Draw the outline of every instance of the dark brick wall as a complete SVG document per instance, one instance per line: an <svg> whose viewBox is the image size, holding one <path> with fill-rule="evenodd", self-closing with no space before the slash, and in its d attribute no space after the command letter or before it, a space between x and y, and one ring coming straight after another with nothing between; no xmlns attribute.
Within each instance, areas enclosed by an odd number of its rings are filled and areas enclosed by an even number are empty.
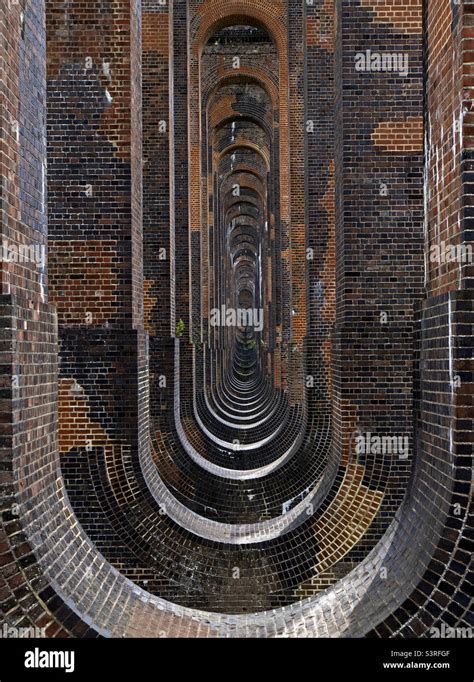
<svg viewBox="0 0 474 682"><path fill-rule="evenodd" d="M142 298L141 279L141 195L140 70L136 67L140 62L140 4L135 2L108 3L99 14L94 3L73 3L66 14L51 1L47 10L48 62L48 155L50 283L51 301L57 305L60 324L130 328L141 321Z"/></svg>
<svg viewBox="0 0 474 682"><path fill-rule="evenodd" d="M365 469L363 480L372 490L385 491L385 497L376 520L355 554L357 558L380 538L404 496L409 477L414 445L413 419L414 323L414 306L423 294L423 233L422 216L423 120L421 3L407 2L391 9L377 9L368 2L357 3L338 3L337 83L339 90L337 101L342 108L336 158L336 325L334 335L333 446L345 463L354 457L354 438L357 433L401 436L409 440L409 456L405 459L397 453L370 454L359 461ZM357 70L359 55L366 55L368 50L379 55L396 54L408 71Z"/></svg>
<svg viewBox="0 0 474 682"><path fill-rule="evenodd" d="M96 447L110 440L112 449L127 447L138 456L138 404L145 399L146 373L136 370L145 358L146 337L139 330L143 327L142 164L141 6L139 2L110 3L98 13L95 4L72 3L67 14L51 1L47 10L48 60L48 159L51 300L58 306L61 368L59 384L59 416L60 450L67 453L70 448Z"/></svg>
<svg viewBox="0 0 474 682"><path fill-rule="evenodd" d="M46 192L45 129L44 110L45 96L44 73L45 35L41 2L33 2L26 13L21 4L13 1L3 3L2 9L4 42L2 46L6 81L2 106L2 117L1 121L3 137L2 161L2 257L1 261L2 279L2 292L45 300L47 294L46 261L47 238L45 205L47 200Z"/></svg>
<svg viewBox="0 0 474 682"><path fill-rule="evenodd" d="M203 0L114 0L61 3L32 0L22 7L13 0L2 4L3 53L8 85L1 103L2 237L17 246L49 245L49 303L46 261L2 262L0 313L0 484L1 488L0 595L4 623L45 628L47 636L430 636L430 627L472 625L472 261L432 257L443 244L470 247L473 146L471 80L472 3L401 1ZM264 330L211 328L211 308L237 302L265 307ZM357 435L406 438L401 451L355 451ZM370 54L391 55L388 71L359 67ZM185 332L175 340L178 320ZM236 180L242 193L231 195Z"/></svg>
<svg viewBox="0 0 474 682"><path fill-rule="evenodd" d="M305 36L306 122L311 126L306 132L306 188L305 201L308 225L307 250L306 255L309 273L308 313L309 319L309 332L307 342L307 374L310 379L308 398L316 411L329 412L332 387L332 358L331 335L334 323L335 311L335 133L337 127L336 115L335 58L336 54L335 13L332 6L314 4L306 5Z"/></svg>
<svg viewBox="0 0 474 682"><path fill-rule="evenodd" d="M46 79L44 4L41 0L32 0L24 5L17 2L3 2L0 7L0 24L2 28L1 55L5 78L0 110L2 134L1 162L2 168L2 207L0 228L2 243L2 295L0 299L0 390L1 396L0 433L0 508L1 516L0 539L0 601L1 621L11 627L30 627L47 636L94 636L93 630L86 627L51 587L38 563L34 542L43 527L35 521L34 509L41 489L56 485L57 470L50 471L48 464L57 451L56 391L57 387L57 319L54 307L47 304L46 231ZM16 247L27 248L19 260Z"/></svg>
<svg viewBox="0 0 474 682"><path fill-rule="evenodd" d="M143 123L144 230L143 234L144 250L144 280L145 326L151 336L168 337L174 333L174 318L171 294L172 287L171 274L173 255L171 248L171 238L172 228L170 206L171 192L170 137L172 133L171 127L169 86L170 78L170 45L172 33L170 29L171 16L169 7L150 1L143 4L142 37Z"/></svg>

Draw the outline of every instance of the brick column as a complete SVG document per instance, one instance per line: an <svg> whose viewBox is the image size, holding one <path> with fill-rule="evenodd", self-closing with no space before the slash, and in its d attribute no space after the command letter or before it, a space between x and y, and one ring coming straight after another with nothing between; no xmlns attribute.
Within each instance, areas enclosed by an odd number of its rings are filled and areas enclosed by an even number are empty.
<svg viewBox="0 0 474 682"><path fill-rule="evenodd" d="M474 5L470 1L459 6L447 0L441 0L435 4L428 3L426 9L426 64L427 68L425 126L426 131L425 168L426 213L425 218L425 281L427 296L419 310L420 338L419 391L416 404L419 451L434 464L430 472L430 494L437 495L447 488L453 491L453 503L449 511L450 516L445 533L445 541L451 542L455 536L453 529L460 532L468 521L472 457L472 404L473 382L472 340L474 320L472 289L474 266L473 221L474 211L472 207L474 156L474 113L472 103L474 95L470 64L472 60L470 49L474 28Z"/></svg>
<svg viewBox="0 0 474 682"><path fill-rule="evenodd" d="M337 74L338 93L337 108L342 114L336 133L337 264L336 279L337 313L334 343L334 446L344 465L354 455L354 433L402 437L406 452L368 452L358 462L364 466L364 483L379 491L388 482L388 493L373 528L373 539L380 536L404 495L410 470L414 441L413 425L414 307L423 294L422 261L422 186L423 150L421 30L421 2L379 3L366 0L356 4L344 0L338 3Z"/></svg>
<svg viewBox="0 0 474 682"><path fill-rule="evenodd" d="M335 317L335 165L334 157L335 105L334 59L335 47L335 11L333 3L315 3L306 5L305 29L306 131L306 173L307 249L306 256L309 272L308 295L307 383L309 400L318 414L329 414L332 386L332 355L331 338Z"/></svg>
<svg viewBox="0 0 474 682"><path fill-rule="evenodd" d="M150 413L154 419L172 408L174 349L173 337L176 329L175 304L175 218L173 189L174 157L174 129L172 81L173 71L173 3L160 0L145 0L142 4L142 77L143 99L143 194L144 288L145 326L150 336Z"/></svg>
<svg viewBox="0 0 474 682"><path fill-rule="evenodd" d="M30 513L40 493L57 485L57 472L52 473L49 464L57 451L56 389L57 377L57 321L54 307L47 302L47 272L46 151L46 97L44 4L42 0L30 0L26 4L11 0L0 3L0 59L4 68L2 75L4 79L0 104L2 192L2 210L0 216L1 259L0 266L1 289L0 304L0 377L1 384L0 439L0 483L1 513L0 536L2 574L0 578L0 608L3 623L45 628L47 635L64 634L52 614L37 597L44 587L30 541L35 528Z"/></svg>
<svg viewBox="0 0 474 682"><path fill-rule="evenodd" d="M63 3L50 0L47 9L48 104L48 166L50 233L50 299L57 305L61 340L60 427L69 435L61 441L65 451L103 446L106 441L115 448L118 456L137 451L140 440L146 446L146 337L143 327L142 241L141 64L141 3L137 0L114 0L106 11L93 2L70 2L65 10Z"/></svg>

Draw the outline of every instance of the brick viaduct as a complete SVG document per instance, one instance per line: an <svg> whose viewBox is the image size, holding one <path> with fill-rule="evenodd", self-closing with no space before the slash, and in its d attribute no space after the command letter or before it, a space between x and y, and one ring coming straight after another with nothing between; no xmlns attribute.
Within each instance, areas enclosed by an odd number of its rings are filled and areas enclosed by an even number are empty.
<svg viewBox="0 0 474 682"><path fill-rule="evenodd" d="M56 0L1 0L2 146L0 353L1 619L10 625L44 627L51 637L276 637L425 637L433 626L472 626L473 265L469 258L441 257L447 246L468 252L474 236L474 2L401 0ZM223 324L229 310L254 314L252 323Z"/></svg>

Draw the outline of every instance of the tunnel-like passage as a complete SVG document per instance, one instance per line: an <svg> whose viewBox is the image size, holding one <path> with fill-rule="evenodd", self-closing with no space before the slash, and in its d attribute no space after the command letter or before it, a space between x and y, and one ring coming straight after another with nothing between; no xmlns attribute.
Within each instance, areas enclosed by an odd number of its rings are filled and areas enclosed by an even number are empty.
<svg viewBox="0 0 474 682"><path fill-rule="evenodd" d="M469 264L435 263L428 255L441 238L469 242L470 114L463 113L464 82L454 85L447 74L463 56L463 30L473 16L446 0L429 3L397 0L395 13L375 2L278 0L118 0L93 3L29 0L24 11L15 4L6 19L10 82L4 113L6 150L2 238L19 248L32 242L48 249L45 260L1 262L2 442L2 566L0 596L5 622L47 626L49 636L112 637L427 636L433 626L471 623L472 476L471 445L472 351L465 342L473 323ZM360 68L361 58L390 44L408 60L402 71ZM437 50L439 17L447 17L450 50Z"/></svg>

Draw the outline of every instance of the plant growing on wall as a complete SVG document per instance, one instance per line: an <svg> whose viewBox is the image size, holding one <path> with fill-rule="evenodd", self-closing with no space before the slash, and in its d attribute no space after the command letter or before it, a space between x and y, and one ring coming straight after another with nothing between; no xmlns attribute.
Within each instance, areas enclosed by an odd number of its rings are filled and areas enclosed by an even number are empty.
<svg viewBox="0 0 474 682"><path fill-rule="evenodd" d="M176 338L180 338L183 334L185 329L185 325L182 319L180 319L176 325L175 334Z"/></svg>

